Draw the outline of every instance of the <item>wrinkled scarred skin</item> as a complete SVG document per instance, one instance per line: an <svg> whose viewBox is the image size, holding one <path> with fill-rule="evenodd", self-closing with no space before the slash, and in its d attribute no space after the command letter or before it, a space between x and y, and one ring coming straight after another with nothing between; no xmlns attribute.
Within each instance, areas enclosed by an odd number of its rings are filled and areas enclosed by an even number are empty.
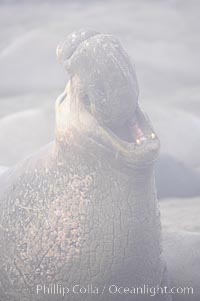
<svg viewBox="0 0 200 301"><path fill-rule="evenodd" d="M65 300L113 300L117 301L128 300L152 300L151 296L117 295L109 294L108 287L113 284L125 287L145 286L168 286L165 265L162 259L160 236L160 222L155 189L153 164L159 150L159 141L147 119L140 109L137 101L138 91L135 73L127 55L121 47L120 43L111 35L105 35L90 31L78 31L67 37L59 46L57 52L60 61L68 71L70 78L66 89L56 102L56 140L43 149L4 174L0 179L1 183L0 198L1 202L0 223L0 236L1 240L0 253L0 300L8 301L64 300L60 293L48 295L41 291L37 294L37 285L47 285L58 284L71 290L74 285L79 284L86 287L90 284L99 289L99 295L69 293ZM158 300L171 300L169 296L160 295ZM101 294L102 289L106 285L105 293Z"/></svg>

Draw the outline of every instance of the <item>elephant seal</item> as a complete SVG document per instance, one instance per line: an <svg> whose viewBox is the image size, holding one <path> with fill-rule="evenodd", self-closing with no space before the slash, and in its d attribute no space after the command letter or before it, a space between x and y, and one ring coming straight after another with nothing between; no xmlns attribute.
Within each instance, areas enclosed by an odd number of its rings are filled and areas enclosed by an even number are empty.
<svg viewBox="0 0 200 301"><path fill-rule="evenodd" d="M151 300L155 294L158 300L171 300L170 296L157 288L169 285L166 267L162 256L160 222L156 196L154 174L154 165L159 149L159 141L148 119L141 110L138 103L138 87L135 73L128 56L116 38L111 35L81 30L71 34L58 46L57 56L68 72L70 77L66 89L56 101L56 131L55 140L36 154L26 159L11 170L1 179L0 204L0 234L1 240L0 255L0 296L4 301L53 300L106 300ZM62 288L66 289L64 297Z"/></svg>

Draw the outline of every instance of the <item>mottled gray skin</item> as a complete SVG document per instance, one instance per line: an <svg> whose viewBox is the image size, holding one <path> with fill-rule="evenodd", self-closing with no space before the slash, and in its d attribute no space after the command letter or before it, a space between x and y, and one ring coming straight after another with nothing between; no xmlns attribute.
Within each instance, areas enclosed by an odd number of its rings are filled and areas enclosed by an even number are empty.
<svg viewBox="0 0 200 301"><path fill-rule="evenodd" d="M159 148L159 142L157 138L152 139L148 138L140 145L121 139L113 130L120 133L115 125L128 121L130 111L140 123L148 137L153 130L140 110L137 101L137 91L133 89L136 84L132 71L126 73L123 78L121 66L129 64L127 57L121 50L117 53L122 63L114 56L113 65L117 64L115 75L104 79L111 82L114 76L116 81L115 98L110 97L105 87L105 108L112 111L109 122L100 104L95 106L93 99L96 81L91 82L87 91L90 74L85 74L84 82L79 72L70 73L71 78L65 91L56 101L56 137L55 141L33 156L25 160L4 175L1 179L0 200L1 198L0 231L1 244L0 251L0 301L15 301L62 300L61 296L36 294L36 285L58 283L71 289L77 282L84 286L92 284L101 290L105 284L106 289L103 295L80 295L70 294L65 300L113 300L117 301L128 300L153 300L150 296L114 295L108 294L108 286L114 284L125 287L142 286L168 286L165 265L162 259L160 232L160 221L157 203L154 179L154 164ZM92 53L95 46L102 47L102 42L97 39L92 41L88 51ZM120 93L120 82L131 88L125 94L125 99ZM108 47L113 46L113 40L105 34ZM170 296L162 295L157 300L171 300ZM95 52L98 60L107 53ZM85 102L86 89L91 103ZM76 56L81 58L81 48ZM95 103L100 95L96 94ZM117 104L111 109L113 102Z"/></svg>

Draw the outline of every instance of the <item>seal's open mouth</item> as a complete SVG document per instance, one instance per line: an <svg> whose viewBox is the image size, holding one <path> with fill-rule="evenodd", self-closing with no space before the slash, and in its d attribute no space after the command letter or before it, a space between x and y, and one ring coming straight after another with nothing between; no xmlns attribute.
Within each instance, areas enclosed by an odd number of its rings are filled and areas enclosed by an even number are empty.
<svg viewBox="0 0 200 301"><path fill-rule="evenodd" d="M146 117L138 106L132 118L119 127L107 128L97 123L95 127L93 127L94 123L91 123L90 130L90 137L113 152L117 158L123 158L127 164L132 165L138 165L142 166L150 163L155 160L157 156L159 148L159 140L154 131L148 118Z"/></svg>
<svg viewBox="0 0 200 301"><path fill-rule="evenodd" d="M135 143L138 145L140 145L145 141L149 139L156 139L156 136L152 128L149 123L149 122L145 117L144 115L138 107L132 119L129 120L122 125L123 126L113 128L112 130L115 135L122 140L123 140L129 143Z"/></svg>
<svg viewBox="0 0 200 301"><path fill-rule="evenodd" d="M153 144L158 146L158 139L151 125L149 120L143 113L139 107L138 105L137 107L133 117L129 120L125 122L122 126L110 128L109 133L111 129L112 134L110 135L115 136L115 137L118 141L118 142L127 147L130 149L137 148L146 148L146 152L147 151L149 147Z"/></svg>

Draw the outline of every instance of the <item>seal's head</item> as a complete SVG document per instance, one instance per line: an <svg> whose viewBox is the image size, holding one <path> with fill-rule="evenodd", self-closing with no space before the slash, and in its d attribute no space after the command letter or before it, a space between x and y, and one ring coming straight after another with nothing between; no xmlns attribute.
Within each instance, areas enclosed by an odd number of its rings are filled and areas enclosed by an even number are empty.
<svg viewBox="0 0 200 301"><path fill-rule="evenodd" d="M159 142L150 125L149 122L140 109L138 103L138 99L139 91L135 72L128 56L116 38L108 34L102 34L92 31L80 30L71 34L58 45L57 50L57 55L58 59L68 72L70 77L66 90L57 101L57 138L61 141L67 141L67 136L72 129L80 130L85 134L99 143L125 158L127 162L140 165L152 161L157 153Z"/></svg>

